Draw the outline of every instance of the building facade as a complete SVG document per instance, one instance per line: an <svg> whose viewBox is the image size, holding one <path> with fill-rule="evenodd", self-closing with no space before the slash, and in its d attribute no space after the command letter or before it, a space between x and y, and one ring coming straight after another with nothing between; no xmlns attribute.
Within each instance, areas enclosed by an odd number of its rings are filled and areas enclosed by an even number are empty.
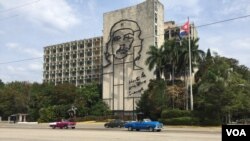
<svg viewBox="0 0 250 141"><path fill-rule="evenodd" d="M55 84L70 83L80 87L86 84L95 82L103 85L103 93L102 95L103 101L107 103L111 110L118 114L128 115L133 114L136 107L136 104L145 90L147 89L150 79L154 79L154 72L148 70L148 66L144 65L148 55L149 47L153 45L159 47L164 43L164 39L178 38L179 28L174 21L164 22L164 6L157 0L144 0L146 1L137 5L109 12L103 14L103 36L75 41L54 45L48 46L44 48L44 66L43 81ZM197 32L193 25L191 31L193 37L197 37Z"/></svg>
<svg viewBox="0 0 250 141"><path fill-rule="evenodd" d="M104 25L103 40L104 44L103 67L103 99L109 106L112 111L119 114L132 114L136 107L136 103L140 98L142 93L146 90L150 80L154 78L154 72L148 70L148 66L145 65L145 61L148 56L146 52L149 51L149 47L153 45L162 45L164 40L164 17L164 6L157 0L147 0L140 4L130 7L109 12L104 14Z"/></svg>
<svg viewBox="0 0 250 141"><path fill-rule="evenodd" d="M75 84L77 86L81 86L85 84L94 82L100 84L102 83L102 61L103 37L96 37L94 38L81 40L69 42L64 43L55 45L48 46L44 48L44 67L43 65L44 70L43 74L44 82L52 83L56 85L58 84L67 83Z"/></svg>
<svg viewBox="0 0 250 141"><path fill-rule="evenodd" d="M173 21L166 21L168 22L164 22L164 38L165 40L172 39L179 39L180 28L181 24L180 26L176 25L177 24ZM195 27L194 23L191 23L190 26L190 32L191 38L198 38L198 33L196 28Z"/></svg>

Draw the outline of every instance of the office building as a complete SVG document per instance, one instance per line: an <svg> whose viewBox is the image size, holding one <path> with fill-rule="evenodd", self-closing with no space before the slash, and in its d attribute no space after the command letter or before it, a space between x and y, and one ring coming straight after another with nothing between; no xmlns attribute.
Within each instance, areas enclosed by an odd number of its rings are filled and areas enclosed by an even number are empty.
<svg viewBox="0 0 250 141"><path fill-rule="evenodd" d="M94 38L81 40L63 43L44 47L44 72L43 74L44 82L52 83L56 85L58 84L67 83L75 84L77 86L81 86L85 84L94 82L100 84L102 83L102 61L103 37L96 37Z"/></svg>

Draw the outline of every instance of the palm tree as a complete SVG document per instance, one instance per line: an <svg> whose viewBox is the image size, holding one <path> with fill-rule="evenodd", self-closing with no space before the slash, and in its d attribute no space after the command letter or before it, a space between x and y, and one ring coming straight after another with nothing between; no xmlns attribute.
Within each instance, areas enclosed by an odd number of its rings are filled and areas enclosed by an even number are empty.
<svg viewBox="0 0 250 141"><path fill-rule="evenodd" d="M147 59L146 60L145 64L148 65L148 68L150 71L155 68L155 70L156 78L159 79L161 78L163 67L162 67L164 63L163 62L163 49L162 45L159 49L157 46L150 46L150 48L148 52L146 53L149 55Z"/></svg>
<svg viewBox="0 0 250 141"><path fill-rule="evenodd" d="M186 85L186 89L188 90L187 76L188 76L189 71L189 50L188 45L189 47L189 43L188 39L183 39L182 45L180 51L181 53L180 58L178 64L178 73L184 76L184 80ZM199 50L199 46L198 44L199 38L195 38L190 41L191 55L191 62L192 66L191 70L193 73L194 69L192 68L197 68L197 67L202 60L204 59L205 53L201 50ZM188 99L187 100L186 105L186 109L188 109ZM188 93L186 90L186 97L188 98ZM191 77L190 79L192 79Z"/></svg>
<svg viewBox="0 0 250 141"><path fill-rule="evenodd" d="M163 58L165 66L164 68L165 72L165 74L170 74L171 74L172 83L174 84L175 75L177 66L179 59L180 47L179 49L179 44L175 39L173 40L165 40L164 45L163 43L164 50L164 54L163 52L164 56ZM168 77L165 75L165 79L166 78Z"/></svg>
<svg viewBox="0 0 250 141"><path fill-rule="evenodd" d="M199 49L199 44L198 46L199 38L195 38L190 41L191 47L191 57L192 61L191 59L192 67L192 72L194 71L193 68L197 67L202 60L204 59L205 55L204 51L200 50ZM189 65L188 66L189 62L189 55L188 44L189 44L187 39L184 39L181 47L181 53L179 62L178 67L179 73L183 73L186 74L186 73L188 69L187 69Z"/></svg>

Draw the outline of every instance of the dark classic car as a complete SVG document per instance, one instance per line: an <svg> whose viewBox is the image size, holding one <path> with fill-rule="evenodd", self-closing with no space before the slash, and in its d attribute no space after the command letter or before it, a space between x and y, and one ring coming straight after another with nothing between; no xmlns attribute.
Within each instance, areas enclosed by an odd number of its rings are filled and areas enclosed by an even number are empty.
<svg viewBox="0 0 250 141"><path fill-rule="evenodd" d="M113 120L104 124L104 127L108 128L119 127L119 128L124 127L125 121L118 119L114 119L116 120Z"/></svg>
<svg viewBox="0 0 250 141"><path fill-rule="evenodd" d="M57 128L63 129L63 128L67 129L70 128L75 129L76 123L76 122L66 120L64 121L65 120L62 121L49 123L49 126L54 129Z"/></svg>
<svg viewBox="0 0 250 141"><path fill-rule="evenodd" d="M135 129L137 131L144 130L148 130L152 132L156 131L159 132L162 130L163 126L163 124L157 121L152 121L149 119L144 119L141 121L129 122L124 125L125 128L128 128L129 131L133 131Z"/></svg>

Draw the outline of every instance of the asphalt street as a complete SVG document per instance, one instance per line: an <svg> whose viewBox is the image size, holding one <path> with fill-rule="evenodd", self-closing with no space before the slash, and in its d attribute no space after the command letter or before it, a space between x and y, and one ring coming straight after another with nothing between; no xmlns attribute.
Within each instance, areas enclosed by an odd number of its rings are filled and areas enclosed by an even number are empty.
<svg viewBox="0 0 250 141"><path fill-rule="evenodd" d="M183 141L183 140L188 141L221 141L221 127L213 127L179 126L165 126L162 132L136 131L128 131L124 128L104 128L103 125L105 123L78 123L75 129L51 129L48 125L48 123L38 124L16 124L0 123L0 140L3 141L101 141L129 141L133 140L140 141Z"/></svg>

